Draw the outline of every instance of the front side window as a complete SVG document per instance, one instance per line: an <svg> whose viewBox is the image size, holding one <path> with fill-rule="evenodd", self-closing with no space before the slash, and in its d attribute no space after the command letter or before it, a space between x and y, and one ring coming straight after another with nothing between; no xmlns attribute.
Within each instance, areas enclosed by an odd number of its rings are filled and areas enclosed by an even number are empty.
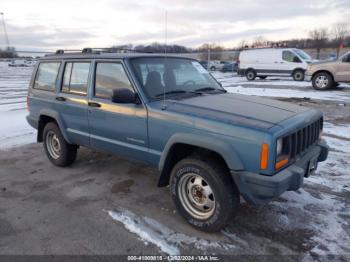
<svg viewBox="0 0 350 262"><path fill-rule="evenodd" d="M60 64L59 62L43 62L39 65L34 84L34 88L49 91L54 91L58 75Z"/></svg>
<svg viewBox="0 0 350 262"><path fill-rule="evenodd" d="M343 57L342 61L345 62L350 63L350 53L349 53Z"/></svg>
<svg viewBox="0 0 350 262"><path fill-rule="evenodd" d="M129 80L125 72L123 67L121 63L107 62L98 62L96 68L95 88L95 92L94 96L98 98L107 99L111 99L113 92L113 90L118 89L123 89L127 88L128 89L133 90Z"/></svg>
<svg viewBox="0 0 350 262"><path fill-rule="evenodd" d="M312 59L307 53L302 50L298 49L293 50L303 59L306 60L312 60Z"/></svg>
<svg viewBox="0 0 350 262"><path fill-rule="evenodd" d="M300 58L296 56L293 52L289 51L283 51L282 55L282 59L289 62L300 63L301 63L301 62Z"/></svg>
<svg viewBox="0 0 350 262"><path fill-rule="evenodd" d="M65 68L63 79L62 92L75 94L82 95L86 95L87 91L88 79L89 74L90 64L89 62L67 62Z"/></svg>
<svg viewBox="0 0 350 262"><path fill-rule="evenodd" d="M131 63L139 83L148 97L155 100L162 98L164 94L169 97L192 95L197 95L203 92L212 93L225 92L223 89L199 62L193 60L178 58L162 58L155 57L153 58L136 58L131 60Z"/></svg>

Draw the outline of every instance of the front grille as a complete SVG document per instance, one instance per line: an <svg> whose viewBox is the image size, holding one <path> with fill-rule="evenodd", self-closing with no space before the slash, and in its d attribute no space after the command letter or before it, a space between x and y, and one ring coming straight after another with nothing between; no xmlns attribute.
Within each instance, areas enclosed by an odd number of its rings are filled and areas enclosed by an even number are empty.
<svg viewBox="0 0 350 262"><path fill-rule="evenodd" d="M287 139L289 147L289 153L290 159L294 159L299 155L308 149L310 146L315 144L319 139L320 132L322 131L323 127L323 119L321 116L321 118L305 127L300 129L284 138L285 139Z"/></svg>

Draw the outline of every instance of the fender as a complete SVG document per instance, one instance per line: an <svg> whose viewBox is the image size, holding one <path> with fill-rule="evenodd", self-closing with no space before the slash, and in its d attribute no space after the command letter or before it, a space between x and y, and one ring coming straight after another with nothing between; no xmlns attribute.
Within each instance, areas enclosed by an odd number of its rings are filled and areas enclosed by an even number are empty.
<svg viewBox="0 0 350 262"><path fill-rule="evenodd" d="M159 164L159 170L162 171L167 157L170 149L173 145L178 143L190 145L199 147L207 149L215 152L222 156L228 166L230 170L243 170L244 168L242 163L235 150L231 144L224 140L218 139L214 137L207 136L203 136L196 134L191 134L179 133L173 135L168 141L163 151Z"/></svg>
<svg viewBox="0 0 350 262"><path fill-rule="evenodd" d="M45 109L40 110L39 115L40 116L47 116L52 118L55 119L65 140L69 143L71 144L71 142L68 137L66 129L66 127L60 116L58 112L50 109L45 108Z"/></svg>
<svg viewBox="0 0 350 262"><path fill-rule="evenodd" d="M296 68L294 68L292 72L292 76L293 75L295 71L299 70L305 72L306 70L306 69L298 67Z"/></svg>

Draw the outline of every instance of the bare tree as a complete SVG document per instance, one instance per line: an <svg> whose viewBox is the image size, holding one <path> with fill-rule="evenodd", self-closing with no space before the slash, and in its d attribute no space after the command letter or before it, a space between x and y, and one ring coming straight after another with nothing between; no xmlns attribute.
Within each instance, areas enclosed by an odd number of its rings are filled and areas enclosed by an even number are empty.
<svg viewBox="0 0 350 262"><path fill-rule="evenodd" d="M211 44L206 43L197 48L197 51L202 52L201 56L200 54L200 59L203 60L207 60L208 58L208 53L210 57L210 60L221 60L223 54L221 53L225 50L221 45Z"/></svg>
<svg viewBox="0 0 350 262"><path fill-rule="evenodd" d="M320 57L320 51L325 45L328 39L328 30L325 28L319 28L310 31L309 34L310 37L313 41L317 51L317 59L321 58Z"/></svg>
<svg viewBox="0 0 350 262"><path fill-rule="evenodd" d="M267 45L267 41L264 37L260 36L258 36L253 39L252 47L256 48L259 47L266 47Z"/></svg>
<svg viewBox="0 0 350 262"><path fill-rule="evenodd" d="M248 42L244 39L240 41L237 46L239 50L242 50L248 47Z"/></svg>
<svg viewBox="0 0 350 262"><path fill-rule="evenodd" d="M345 23L337 23L332 26L332 34L337 45L337 58L339 57L340 49L340 45L344 43L343 42L347 33L349 32L349 24Z"/></svg>

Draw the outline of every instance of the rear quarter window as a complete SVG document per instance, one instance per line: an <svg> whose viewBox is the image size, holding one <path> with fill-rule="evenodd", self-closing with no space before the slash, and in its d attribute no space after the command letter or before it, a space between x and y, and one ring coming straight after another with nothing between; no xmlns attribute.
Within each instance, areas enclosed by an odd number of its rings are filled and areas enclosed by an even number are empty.
<svg viewBox="0 0 350 262"><path fill-rule="evenodd" d="M44 90L53 92L55 89L56 82L58 77L59 68L61 63L59 62L41 62L38 67L38 68L35 79L33 88L36 89Z"/></svg>

